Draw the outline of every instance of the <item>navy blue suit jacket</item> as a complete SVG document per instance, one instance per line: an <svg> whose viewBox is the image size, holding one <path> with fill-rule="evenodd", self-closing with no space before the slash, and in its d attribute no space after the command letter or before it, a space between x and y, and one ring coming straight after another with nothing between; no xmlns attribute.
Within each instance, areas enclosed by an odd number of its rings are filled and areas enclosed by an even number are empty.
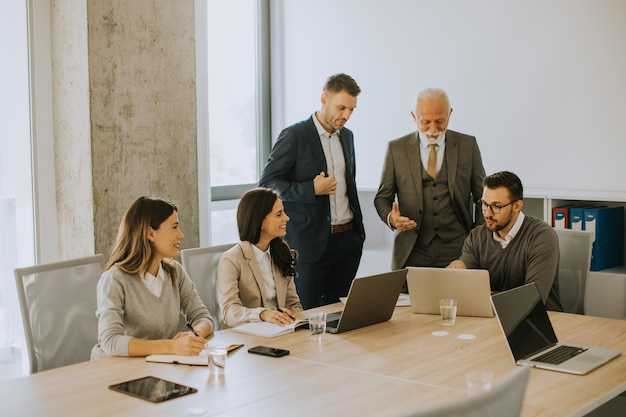
<svg viewBox="0 0 626 417"><path fill-rule="evenodd" d="M287 227L286 239L290 246L299 251L299 261L310 263L318 261L324 253L330 233L331 218L330 213L330 203L328 195L315 196L313 180L321 171L328 173L326 161L319 136L312 117L285 128L280 134L268 159L259 183L260 186L276 189L281 194L286 214L290 217ZM343 128L339 133L345 159L347 190L350 206L354 216L353 222L356 230L365 238L361 208L358 199L356 185L356 168L353 135L349 129Z"/></svg>

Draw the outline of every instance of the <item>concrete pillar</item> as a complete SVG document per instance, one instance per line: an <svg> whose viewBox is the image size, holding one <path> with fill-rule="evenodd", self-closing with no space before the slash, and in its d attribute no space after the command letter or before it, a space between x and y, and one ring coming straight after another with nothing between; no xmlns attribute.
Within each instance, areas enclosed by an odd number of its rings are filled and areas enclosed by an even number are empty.
<svg viewBox="0 0 626 417"><path fill-rule="evenodd" d="M89 101L89 72L88 63L86 2L82 0L58 0L51 2L50 10L51 26L53 119L57 206L58 250L60 259L66 259L93 254L95 246L94 239L94 216Z"/></svg>
<svg viewBox="0 0 626 417"><path fill-rule="evenodd" d="M182 230L185 234L184 247L199 247L198 193L196 115L194 0L119 0L113 1L91 0L59 0L52 2L59 12L53 19L53 61L59 65L53 65L56 170L57 176L57 208L59 213L61 258L67 258L102 252L109 256L123 212L138 196L149 195L171 199L178 204Z"/></svg>

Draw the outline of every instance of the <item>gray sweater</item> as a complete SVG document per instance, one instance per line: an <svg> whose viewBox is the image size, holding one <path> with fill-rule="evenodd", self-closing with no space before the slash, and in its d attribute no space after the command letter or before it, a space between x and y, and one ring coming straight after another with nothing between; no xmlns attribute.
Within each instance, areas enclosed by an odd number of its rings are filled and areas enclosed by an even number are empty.
<svg viewBox="0 0 626 417"><path fill-rule="evenodd" d="M98 344L93 348L91 356L94 359L106 356L129 356L128 348L131 338L137 338L149 340L171 339L180 331L186 331L185 320L192 323L200 319L207 319L216 323L201 300L192 281L180 263L174 261L177 273L175 284L165 269L166 276L160 297L156 297L143 283L138 275L130 275L116 268L105 271L98 282L97 291Z"/></svg>
<svg viewBox="0 0 626 417"><path fill-rule="evenodd" d="M536 283L546 308L557 311L563 311L559 296L558 269L560 255L558 239L553 229L543 220L530 216L525 216L520 230L505 249L493 238L493 234L482 225L472 230L465 241L460 259L471 269L485 269L489 271L492 291L503 291L532 282Z"/></svg>

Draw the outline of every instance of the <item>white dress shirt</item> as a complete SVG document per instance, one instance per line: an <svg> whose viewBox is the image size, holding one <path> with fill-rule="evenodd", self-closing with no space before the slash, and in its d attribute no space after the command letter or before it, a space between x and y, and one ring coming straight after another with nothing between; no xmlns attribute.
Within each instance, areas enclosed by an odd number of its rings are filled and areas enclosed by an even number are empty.
<svg viewBox="0 0 626 417"><path fill-rule="evenodd" d="M264 252L254 245L252 245L256 259L259 265L263 278L267 303L259 312L259 313L264 309L272 310L278 308L277 302L275 285L272 272L271 257L269 248Z"/></svg>
<svg viewBox="0 0 626 417"><path fill-rule="evenodd" d="M313 120L320 138L326 161L327 169L327 174L333 174L337 183L335 194L329 195L330 204L331 224L336 225L348 223L354 218L347 194L346 169L345 159L342 146L339 135L339 130L330 134L325 130L317 118L316 114L313 114Z"/></svg>
<svg viewBox="0 0 626 417"><path fill-rule="evenodd" d="M515 223L511 229L507 234L504 239L500 238L497 232L493 232L493 236L496 241L500 243L502 249L506 248L519 231L521 227L525 217L524 213L521 210Z"/></svg>
<svg viewBox="0 0 626 417"><path fill-rule="evenodd" d="M150 291L152 293L158 298L161 294L163 285L165 278L165 273L163 269L162 265L159 265L159 269L156 277L151 274L147 271L141 278L143 283Z"/></svg>

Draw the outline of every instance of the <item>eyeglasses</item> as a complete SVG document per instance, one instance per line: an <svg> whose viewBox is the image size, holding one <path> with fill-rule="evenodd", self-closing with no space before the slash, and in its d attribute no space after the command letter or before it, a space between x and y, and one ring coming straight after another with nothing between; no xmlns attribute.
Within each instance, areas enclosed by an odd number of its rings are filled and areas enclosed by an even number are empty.
<svg viewBox="0 0 626 417"><path fill-rule="evenodd" d="M496 214L500 213L502 209L512 204L518 200L514 200L504 205L490 204L488 204L481 200L481 208L484 213L488 210L486 209L491 209L492 213Z"/></svg>

